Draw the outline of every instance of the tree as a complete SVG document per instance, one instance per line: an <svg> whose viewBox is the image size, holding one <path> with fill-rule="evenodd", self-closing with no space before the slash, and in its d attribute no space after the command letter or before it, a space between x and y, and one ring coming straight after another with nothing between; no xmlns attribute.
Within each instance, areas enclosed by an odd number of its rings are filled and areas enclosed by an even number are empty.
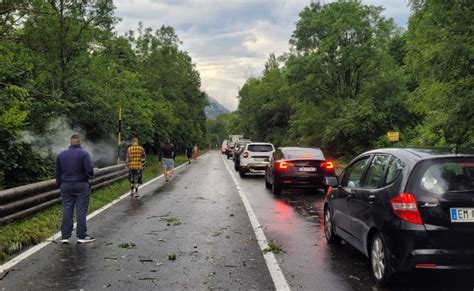
<svg viewBox="0 0 474 291"><path fill-rule="evenodd" d="M250 78L239 91L239 100L238 115L240 119L239 124L244 134L253 140L258 141L272 141L277 144L283 144L285 135L288 128L288 123L291 112L291 107L286 96L283 91L285 82L283 72L275 55L271 53L266 63L262 78Z"/></svg>
<svg viewBox="0 0 474 291"><path fill-rule="evenodd" d="M409 72L417 85L410 95L410 105L421 121L416 129L416 143L426 145L457 145L474 146L474 129L473 125L474 117L474 80L472 72L472 57L474 53L474 37L472 31L474 15L474 3L470 1L454 1L412 0L413 15L410 17L407 35L407 46L408 52L405 60Z"/></svg>

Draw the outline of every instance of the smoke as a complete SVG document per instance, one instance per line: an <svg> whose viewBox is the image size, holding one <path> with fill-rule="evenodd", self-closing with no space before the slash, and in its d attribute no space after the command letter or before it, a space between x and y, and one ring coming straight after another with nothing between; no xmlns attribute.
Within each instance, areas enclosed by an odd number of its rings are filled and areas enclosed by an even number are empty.
<svg viewBox="0 0 474 291"><path fill-rule="evenodd" d="M75 133L80 133L82 140L81 144L82 148L89 152L93 161L95 166L102 166L111 165L115 163L117 159L117 147L113 141L113 137L111 136L101 141L95 142L85 139L85 133L83 129L76 127L71 128L65 118L59 118L49 122L42 135L36 135L28 131L21 132L21 138L16 142L22 142L30 144L34 150L44 156L54 155L55 156L68 147L70 136Z"/></svg>

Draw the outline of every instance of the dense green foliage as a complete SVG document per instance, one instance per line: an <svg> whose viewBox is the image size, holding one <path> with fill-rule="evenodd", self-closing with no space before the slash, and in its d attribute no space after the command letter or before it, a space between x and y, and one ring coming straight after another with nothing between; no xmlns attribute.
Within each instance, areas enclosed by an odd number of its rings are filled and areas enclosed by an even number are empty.
<svg viewBox="0 0 474 291"><path fill-rule="evenodd" d="M232 117L222 121L220 128L231 127L224 135L231 132L241 132L253 140L272 141L278 145L304 145L321 147L334 157L348 157L374 147L392 146L385 135L389 131L400 131L401 139L395 146L474 146L474 138L472 58L474 45L472 35L473 1L458 1L454 4L444 1L412 1L413 12L406 32L398 29L391 20L381 16L382 8L363 4L358 1L339 1L326 4L312 3L301 12L290 42L291 52L278 59L271 54L261 76L248 79L239 92L240 101L238 110Z"/></svg>
<svg viewBox="0 0 474 291"><path fill-rule="evenodd" d="M50 175L52 168L52 156L39 155L31 145L21 140L26 131L31 135L55 134L55 129L49 125L58 120L65 121L70 128L81 130L87 141L113 144L116 137L118 108L123 107L123 139L130 139L135 134L148 149L154 149L168 136L180 150L188 144L205 143L206 119L204 108L207 104L206 94L200 90L200 77L189 55L180 49L181 42L172 27L164 26L155 31L140 24L137 31L131 31L125 35L119 35L112 30L118 20L114 15L113 1L75 1L53 0L49 1L11 2L0 4L0 188L34 181Z"/></svg>

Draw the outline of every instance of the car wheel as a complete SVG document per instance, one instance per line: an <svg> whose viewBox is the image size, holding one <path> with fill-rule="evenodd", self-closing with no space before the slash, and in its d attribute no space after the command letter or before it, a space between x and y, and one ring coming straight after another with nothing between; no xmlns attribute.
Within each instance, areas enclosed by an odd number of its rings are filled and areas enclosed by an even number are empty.
<svg viewBox="0 0 474 291"><path fill-rule="evenodd" d="M265 174L265 187L266 189L270 189L271 188L271 184L269 183L267 178L267 174Z"/></svg>
<svg viewBox="0 0 474 291"><path fill-rule="evenodd" d="M370 254L370 261L373 275L376 281L379 286L384 286L388 285L393 274L392 268L387 250L386 244L381 234L377 233L372 237L371 243Z"/></svg>
<svg viewBox="0 0 474 291"><path fill-rule="evenodd" d="M324 231L326 239L328 243L328 244L332 244L336 245L341 243L341 238L334 233L334 229L332 217L332 213L329 207L327 206L324 211Z"/></svg>
<svg viewBox="0 0 474 291"><path fill-rule="evenodd" d="M246 174L244 171L239 171L239 174L241 178L244 178Z"/></svg>
<svg viewBox="0 0 474 291"><path fill-rule="evenodd" d="M272 191L273 194L276 195L280 195L282 191L282 187L274 178L273 181L271 185Z"/></svg>

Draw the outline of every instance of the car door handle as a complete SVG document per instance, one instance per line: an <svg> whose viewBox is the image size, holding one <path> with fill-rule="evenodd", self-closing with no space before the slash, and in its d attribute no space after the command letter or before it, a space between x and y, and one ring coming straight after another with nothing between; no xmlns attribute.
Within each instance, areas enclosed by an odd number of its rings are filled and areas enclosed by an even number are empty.
<svg viewBox="0 0 474 291"><path fill-rule="evenodd" d="M351 200L353 198L353 194L349 194L346 196L346 200Z"/></svg>
<svg viewBox="0 0 474 291"><path fill-rule="evenodd" d="M372 195L368 196L368 202L369 204L373 204L375 201L376 196L375 195Z"/></svg>

